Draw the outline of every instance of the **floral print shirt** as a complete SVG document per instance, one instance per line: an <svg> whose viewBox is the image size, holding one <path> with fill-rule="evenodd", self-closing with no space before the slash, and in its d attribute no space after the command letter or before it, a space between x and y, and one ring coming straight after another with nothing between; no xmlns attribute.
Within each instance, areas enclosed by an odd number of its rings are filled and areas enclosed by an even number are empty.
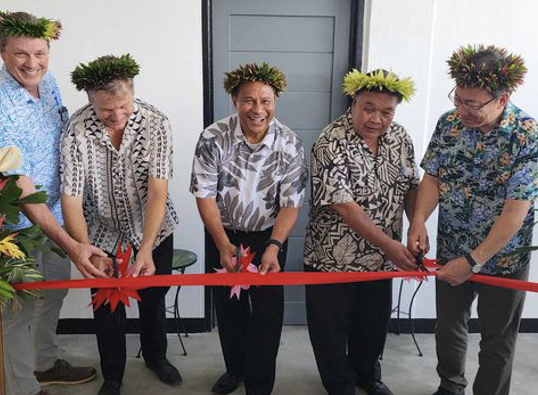
<svg viewBox="0 0 538 395"><path fill-rule="evenodd" d="M47 72L39 85L40 98L35 98L26 91L3 66L0 72L0 147L13 146L18 147L22 154L22 160L21 167L5 173L24 175L32 179L35 185L40 185L42 190L47 193L47 205L58 222L63 223L60 204L60 173L59 169L60 155L60 139L62 128L68 118L67 109L63 107L59 88L55 79L51 72ZM21 213L20 222L12 227L16 229L30 226L31 222Z"/></svg>
<svg viewBox="0 0 538 395"><path fill-rule="evenodd" d="M273 226L280 207L288 207L297 208L303 205L307 176L303 143L296 134L277 120L273 119L266 135L260 144L250 145L243 135L237 113L211 125L202 132L197 145L193 165L190 190L196 198L215 198L220 212L223 226L229 229L251 232L263 230Z"/></svg>
<svg viewBox="0 0 538 395"><path fill-rule="evenodd" d="M414 150L410 137L403 127L393 122L386 133L379 138L378 154L374 155L361 136L356 133L352 125L351 113L349 109L345 114L326 127L322 132L312 150L312 195L309 221L305 243L304 263L321 271L389 271L394 269L394 265L377 246L371 244L347 225L330 205L355 201L370 217L374 223L390 237L396 240L401 240L405 200L409 190L418 186L418 173L414 158Z"/></svg>
<svg viewBox="0 0 538 395"><path fill-rule="evenodd" d="M533 201L538 197L538 138L536 121L509 102L505 109L498 126L487 133L483 133L478 129L463 126L458 113L455 109L444 114L439 120L426 153L421 164L426 173L439 179L439 211L437 249L438 257L450 260L461 256L465 252L471 252L485 239L496 219L501 213L506 199ZM520 230L496 255L489 260L481 270L481 274L502 275L514 273L529 263L531 254L506 256L517 248L530 245L532 241L532 230L534 219L534 204L530 209Z"/></svg>

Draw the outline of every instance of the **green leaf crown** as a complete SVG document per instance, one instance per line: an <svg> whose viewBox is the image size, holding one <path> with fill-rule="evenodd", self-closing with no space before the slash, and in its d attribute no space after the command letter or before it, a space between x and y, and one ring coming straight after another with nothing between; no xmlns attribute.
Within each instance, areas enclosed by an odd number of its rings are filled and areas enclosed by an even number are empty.
<svg viewBox="0 0 538 395"><path fill-rule="evenodd" d="M493 45L486 46L482 45L473 46L469 45L461 47L455 51L447 62L449 66L449 74L456 82L458 86L470 88L485 88L492 93L503 91L513 92L518 86L523 84L524 79L527 69L521 56L507 53L506 49L497 47ZM489 51L498 55L499 60L495 68L485 67L470 60L474 55L485 51Z"/></svg>
<svg viewBox="0 0 538 395"><path fill-rule="evenodd" d="M108 55L100 57L86 64L80 63L71 74L71 81L79 91L86 90L84 91L94 90L104 86L114 80L131 79L140 73L140 67L130 54L124 54L119 57Z"/></svg>
<svg viewBox="0 0 538 395"><path fill-rule="evenodd" d="M265 62L264 62L259 65L255 63L241 65L236 69L230 72L225 72L224 89L228 94L233 95L241 84L246 81L253 82L259 81L271 86L274 90L274 91L277 98L287 85L284 73L276 67L272 66Z"/></svg>
<svg viewBox="0 0 538 395"><path fill-rule="evenodd" d="M0 11L0 35L5 36L16 36L40 38L47 41L56 40L60 37L62 25L59 21L43 18L36 18L35 22L32 22L20 19L16 14L5 11Z"/></svg>
<svg viewBox="0 0 538 395"><path fill-rule="evenodd" d="M359 90L365 90L374 92L377 90L382 93L384 92L388 92L399 95L407 103L415 92L414 83L410 77L400 79L396 74L380 69L374 71L366 74L361 72L356 69L354 69L347 73L343 81L343 92L350 96L354 96Z"/></svg>

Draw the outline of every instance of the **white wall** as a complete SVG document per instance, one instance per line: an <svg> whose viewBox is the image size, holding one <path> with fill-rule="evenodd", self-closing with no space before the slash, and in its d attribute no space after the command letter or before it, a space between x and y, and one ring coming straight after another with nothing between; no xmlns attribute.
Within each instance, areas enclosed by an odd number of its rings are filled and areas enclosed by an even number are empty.
<svg viewBox="0 0 538 395"><path fill-rule="evenodd" d="M188 191L191 160L196 140L202 128L202 51L200 2L189 0L161 0L157 2L94 0L90 2L63 0L2 0L0 9L28 11L37 15L60 19L64 27L62 38L52 44L51 68L59 81L65 102L71 113L86 102L84 95L76 92L69 80L69 74L77 63L89 61L100 55L131 53L141 66L141 73L135 80L137 96L154 104L169 116L174 130L175 176L169 187L182 221L175 234L175 246L197 252L200 261L188 272L200 274L203 270L203 234L194 201ZM370 0L366 6L365 69L383 67L413 78L417 84L418 92L411 104L401 104L396 119L406 127L414 139L417 159L422 157L439 115L451 107L445 96L454 85L447 75L446 60L456 47L469 43L495 43L524 56L529 69L526 84L514 94L513 101L532 115L538 117L538 102L533 95L538 89L538 53L533 49L538 36L534 28L538 5L531 0L519 0L508 7L499 0ZM203 317L203 290L198 287L185 287L181 292L181 312L183 317ZM87 291L70 291L61 317L90 318ZM431 318L435 316L433 283L429 282L421 291L415 305L415 317ZM538 295L529 294L523 317L538 317ZM404 301L407 302L415 283L404 285ZM435 239L436 221L432 218L429 224L430 238ZM538 282L538 270L531 270L531 279Z"/></svg>
<svg viewBox="0 0 538 395"><path fill-rule="evenodd" d="M174 178L170 184L170 191L180 218L180 224L175 233L175 247L195 251L200 257L195 267L189 268L188 273L201 273L203 269L203 232L194 200L188 191L192 156L197 138L203 127L203 111L201 2L189 0L160 0L155 2L119 0L74 1L70 0L1 0L0 9L14 11L26 11L36 15L61 20L63 27L61 39L52 43L50 68L58 79L65 104L71 113L86 103L86 95L78 92L70 82L70 73L78 63L90 61L101 55L131 53L141 67L141 73L135 80L136 96L155 105L169 117L173 128L175 161ZM84 318L93 316L87 306L89 301L89 290L74 290L69 293L62 311L62 318ZM204 311L203 290L199 287L184 287L181 291L181 313L183 317L203 317ZM129 316L138 315L131 309ZM167 297L172 298L173 291ZM79 277L74 270L73 275Z"/></svg>
<svg viewBox="0 0 538 395"><path fill-rule="evenodd" d="M446 61L455 49L464 44L494 44L508 48L509 52L514 52L522 55L529 69L525 84L512 97L513 102L534 117L538 117L538 101L535 96L538 89L538 54L535 49L537 35L535 17L538 13L538 3L531 0L518 0L507 6L506 2L498 0L408 0L404 2L389 0L370 0L367 6L369 21L369 31L366 37L365 69L371 70L382 66L404 76L411 76L417 84L418 92L411 104L402 103L395 118L407 128L414 140L417 161L421 160L439 116L452 107L446 96L455 84L448 78ZM414 316L429 318L435 317L435 299L433 282L429 282L421 291L415 303ZM529 292L523 317L538 317L538 295ZM433 257L435 251L436 215L433 215L428 226ZM532 258L531 281L538 281L538 269L534 268L538 259L536 255ZM404 284L405 305L416 284Z"/></svg>

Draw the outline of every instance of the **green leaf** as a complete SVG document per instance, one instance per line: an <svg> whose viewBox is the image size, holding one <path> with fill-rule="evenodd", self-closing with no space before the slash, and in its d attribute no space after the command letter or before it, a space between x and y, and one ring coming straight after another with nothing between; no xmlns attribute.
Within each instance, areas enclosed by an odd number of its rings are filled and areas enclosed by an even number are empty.
<svg viewBox="0 0 538 395"><path fill-rule="evenodd" d="M67 258L68 256L65 251L60 248L55 246L51 246L51 250L61 257L62 258Z"/></svg>
<svg viewBox="0 0 538 395"><path fill-rule="evenodd" d="M47 200L47 196L46 192L42 191L38 191L38 192L33 193L21 199L19 199L18 203L21 204L34 204L45 203Z"/></svg>
<svg viewBox="0 0 538 395"><path fill-rule="evenodd" d="M18 179L18 176L10 177L8 181L0 192L0 214L5 215L8 222L14 224L18 224L19 220L19 213L20 211L17 203L22 191L16 184L16 180Z"/></svg>
<svg viewBox="0 0 538 395"><path fill-rule="evenodd" d="M37 225L33 225L28 227L17 230L17 233L24 235L30 236L30 237L34 236L38 236L42 234L41 228Z"/></svg>

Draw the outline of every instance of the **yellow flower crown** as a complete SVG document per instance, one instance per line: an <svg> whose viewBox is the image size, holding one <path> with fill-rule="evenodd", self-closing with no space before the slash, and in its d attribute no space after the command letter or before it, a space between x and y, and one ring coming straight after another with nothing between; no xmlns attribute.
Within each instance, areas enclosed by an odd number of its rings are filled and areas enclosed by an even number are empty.
<svg viewBox="0 0 538 395"><path fill-rule="evenodd" d="M343 92L350 96L354 96L359 90L365 90L374 92L376 91L395 94L399 96L408 103L415 92L414 81L409 77L401 79L394 73L379 69L366 74L354 69L344 77L343 84Z"/></svg>

